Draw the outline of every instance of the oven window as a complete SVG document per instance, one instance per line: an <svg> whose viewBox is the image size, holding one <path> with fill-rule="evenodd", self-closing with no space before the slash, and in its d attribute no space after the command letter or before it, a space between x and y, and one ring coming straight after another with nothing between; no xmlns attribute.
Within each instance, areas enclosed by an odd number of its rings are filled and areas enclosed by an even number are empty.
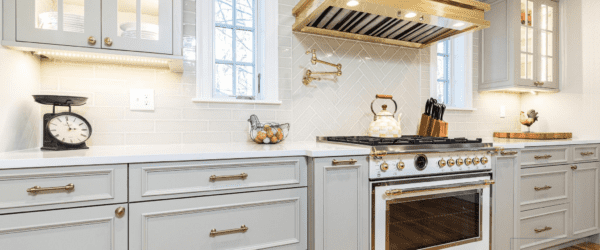
<svg viewBox="0 0 600 250"><path fill-rule="evenodd" d="M458 192L436 195L422 196L391 200L387 201L386 249L403 250L419 249L437 246L441 248L473 242L481 239L481 199L480 190Z"/></svg>

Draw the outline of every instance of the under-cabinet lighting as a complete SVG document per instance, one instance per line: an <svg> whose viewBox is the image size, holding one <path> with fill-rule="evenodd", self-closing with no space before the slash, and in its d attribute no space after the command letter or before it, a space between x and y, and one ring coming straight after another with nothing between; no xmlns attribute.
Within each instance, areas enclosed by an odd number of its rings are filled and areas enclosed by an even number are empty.
<svg viewBox="0 0 600 250"><path fill-rule="evenodd" d="M59 51L40 50L32 52L37 55L46 57L50 59L63 60L69 61L90 62L115 63L119 64L122 63L138 65L145 66L149 66L168 67L170 59L162 59L150 58L131 56L121 56L107 55L95 53L83 52L63 52Z"/></svg>
<svg viewBox="0 0 600 250"><path fill-rule="evenodd" d="M465 25L465 23L461 22L455 24L452 26L457 27L461 27Z"/></svg>
<svg viewBox="0 0 600 250"><path fill-rule="evenodd" d="M347 5L351 7L357 6L359 3L357 0L351 0L347 2Z"/></svg>
<svg viewBox="0 0 600 250"><path fill-rule="evenodd" d="M410 12L406 14L405 17L406 18L412 18L418 15L416 14L418 13L412 12Z"/></svg>

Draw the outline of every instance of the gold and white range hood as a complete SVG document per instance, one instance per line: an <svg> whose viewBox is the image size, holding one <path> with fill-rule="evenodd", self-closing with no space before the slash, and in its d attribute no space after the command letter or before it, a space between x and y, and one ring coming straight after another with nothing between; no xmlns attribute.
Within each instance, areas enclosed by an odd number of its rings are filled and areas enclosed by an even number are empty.
<svg viewBox="0 0 600 250"><path fill-rule="evenodd" d="M293 31L337 37L349 39L416 48L425 48L440 40L466 32L484 29L490 26L490 22L484 19L484 12L490 10L489 4L473 0L302 0L292 9L296 20L293 26Z"/></svg>

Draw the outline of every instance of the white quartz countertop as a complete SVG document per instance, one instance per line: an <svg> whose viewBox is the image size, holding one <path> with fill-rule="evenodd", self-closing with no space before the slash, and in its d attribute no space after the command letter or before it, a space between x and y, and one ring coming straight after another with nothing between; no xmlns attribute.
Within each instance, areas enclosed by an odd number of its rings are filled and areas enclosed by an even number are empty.
<svg viewBox="0 0 600 250"><path fill-rule="evenodd" d="M515 149L529 147L549 146L566 145L589 144L593 144L600 143L600 139L587 139L575 138L571 139L551 140L539 140L517 139L510 139L495 138L491 139L488 139L487 142L493 142L494 147L502 147L506 149Z"/></svg>
<svg viewBox="0 0 600 250"><path fill-rule="evenodd" d="M274 157L296 156L323 157L366 155L370 154L370 147L348 146L328 143L306 142L284 142L272 145L249 143L200 144L157 145L147 146L99 146L84 150L62 151L44 151L36 149L0 153L0 169L27 168L62 166L70 166L150 162L209 160L245 158Z"/></svg>

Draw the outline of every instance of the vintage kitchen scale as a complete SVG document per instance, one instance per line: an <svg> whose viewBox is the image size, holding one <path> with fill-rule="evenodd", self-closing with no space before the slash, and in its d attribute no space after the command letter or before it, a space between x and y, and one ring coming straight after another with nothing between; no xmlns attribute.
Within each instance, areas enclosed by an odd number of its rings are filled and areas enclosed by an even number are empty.
<svg viewBox="0 0 600 250"><path fill-rule="evenodd" d="M33 95L35 101L41 104L53 106L53 113L44 114L43 119L43 145L42 150L54 150L56 151L67 150L88 149L86 142L90 137L92 133L92 129L90 123L82 116L71 112L71 106L81 106L87 103L87 97L64 96L46 95ZM64 107L69 107L69 111L60 113L55 112L57 106Z"/></svg>

